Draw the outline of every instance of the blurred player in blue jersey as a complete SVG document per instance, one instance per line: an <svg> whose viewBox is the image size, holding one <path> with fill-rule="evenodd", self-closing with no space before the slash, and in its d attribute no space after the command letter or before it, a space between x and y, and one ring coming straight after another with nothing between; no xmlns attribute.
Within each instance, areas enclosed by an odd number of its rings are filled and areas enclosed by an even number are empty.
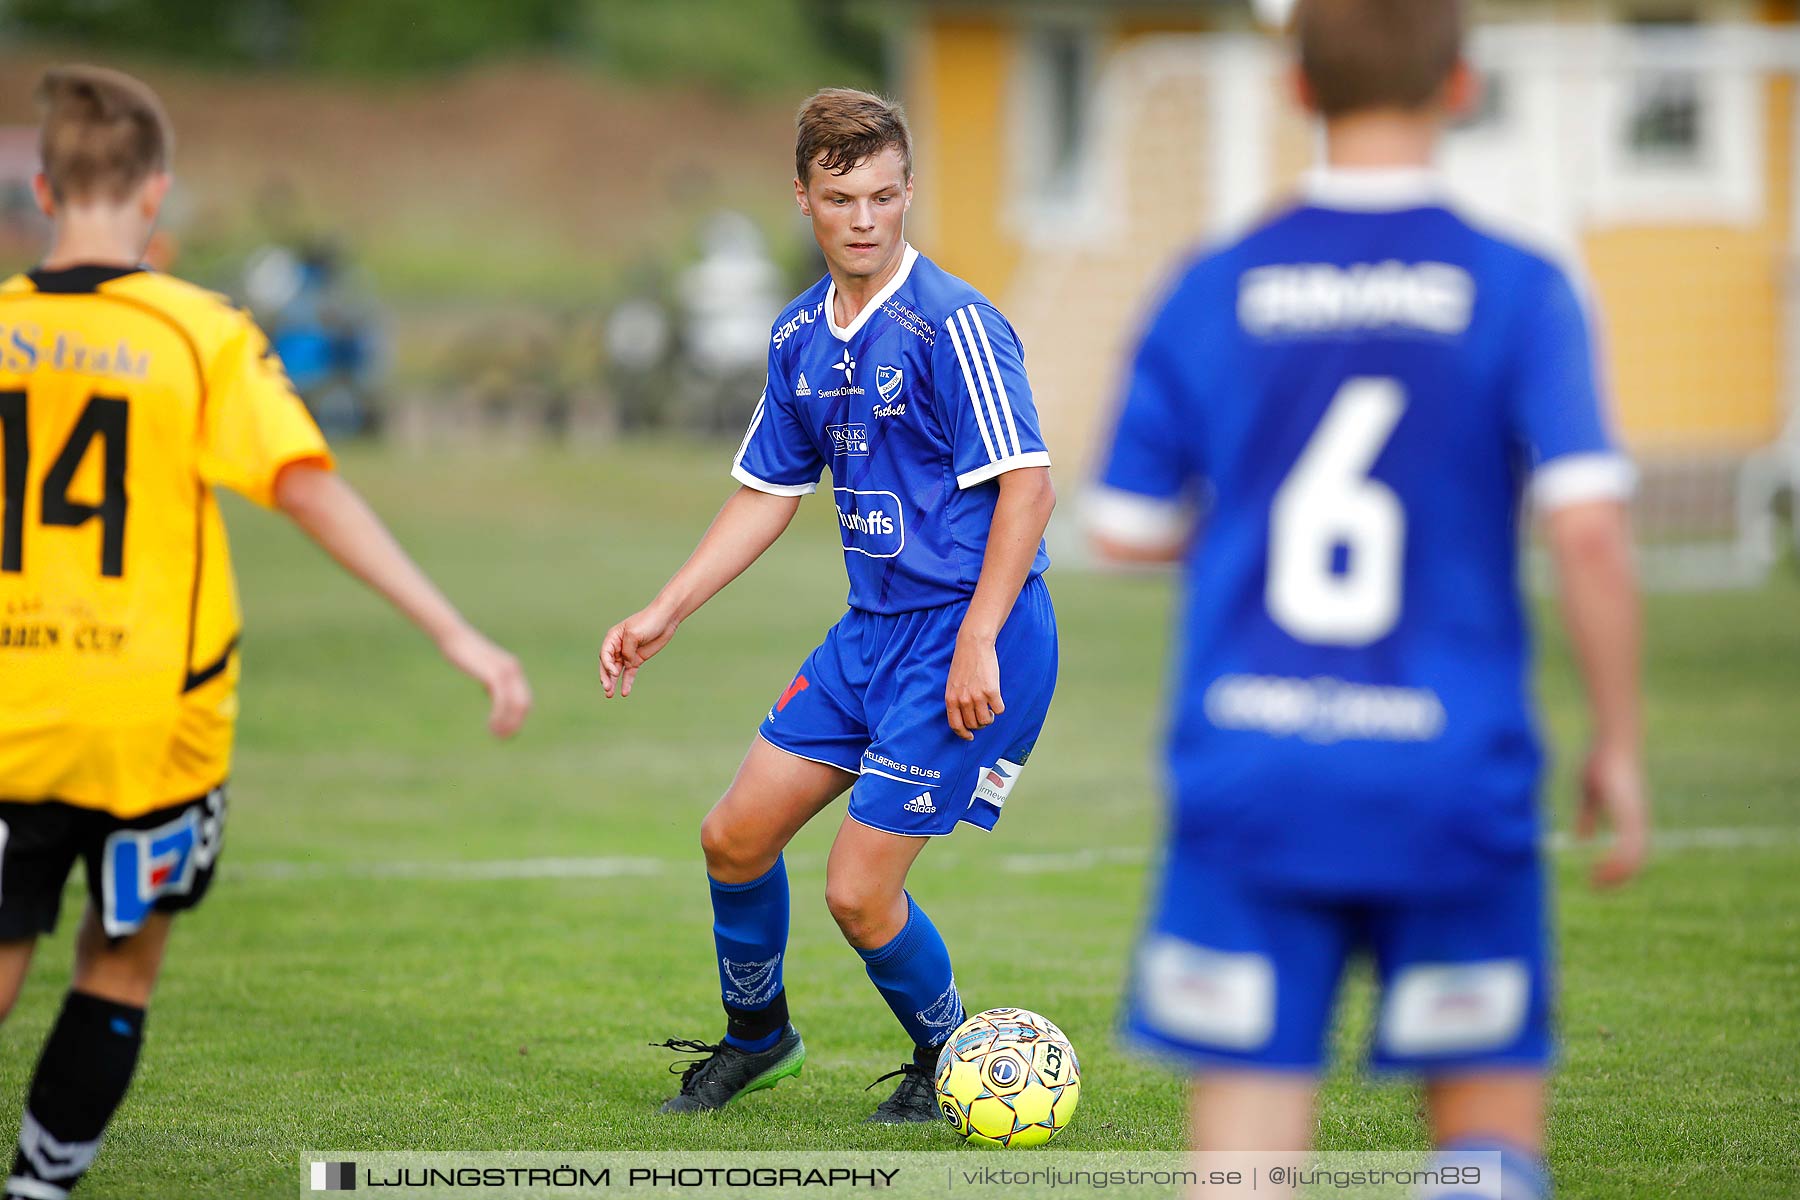
<svg viewBox="0 0 1800 1200"><path fill-rule="evenodd" d="M605 695L629 695L636 674L690 616L771 546L828 467L850 585L849 609L776 697L734 781L701 825L727 1031L720 1043L667 1042L698 1054L664 1113L707 1111L798 1072L806 1052L789 1015L783 972L790 906L782 850L799 829L847 790L851 796L828 860L826 904L914 1046L896 1089L870 1119L885 1123L939 1120L931 1075L939 1049L964 1016L944 940L903 884L926 841L966 823L992 829L1038 736L1055 683L1058 650L1042 538L1054 502L1048 462L1016 333L979 293L917 253L903 238L913 188L909 131L899 108L869 94L833 88L810 98L798 116L796 202L811 221L830 273L784 309L772 330L765 387L731 471L739 483L690 558L650 605L608 632L599 659Z"/></svg>
<svg viewBox="0 0 1800 1200"><path fill-rule="evenodd" d="M1310 176L1297 203L1180 272L1143 334L1090 515L1099 548L1115 560L1180 559L1186 586L1167 765L1172 804L1166 869L1138 956L1128 1021L1133 1038L1196 1067L1192 1133L1198 1150L1304 1150L1311 1142L1316 1085L1333 999L1348 956L1372 956L1381 987L1374 1064L1423 1075L1435 1143L1503 1154L1508 1198L1545 1194L1542 1148L1553 982L1536 797L1543 760L1528 692L1529 646L1517 568L1522 500L1540 517L1594 720L1579 826L1607 817L1618 839L1594 875L1603 886L1631 877L1647 852L1638 691L1639 620L1625 503L1635 474L1609 431L1583 306L1565 274L1546 259L1472 226L1448 207L1430 163L1444 122L1471 102L1476 84L1461 58L1462 14L1453 0L1302 0L1295 15L1301 99L1325 119L1327 164Z"/></svg>

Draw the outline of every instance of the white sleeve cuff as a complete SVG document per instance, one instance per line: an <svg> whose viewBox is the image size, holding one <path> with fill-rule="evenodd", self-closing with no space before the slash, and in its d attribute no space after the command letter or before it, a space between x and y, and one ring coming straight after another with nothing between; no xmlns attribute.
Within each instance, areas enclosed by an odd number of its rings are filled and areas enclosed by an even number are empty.
<svg viewBox="0 0 1800 1200"><path fill-rule="evenodd" d="M1017 454L989 463L975 470L957 476L958 489L966 489L988 481L1002 474L1018 469L1051 466L1051 461L1047 450Z"/></svg>
<svg viewBox="0 0 1800 1200"><path fill-rule="evenodd" d="M733 478L745 486L764 493L777 496L796 497L814 493L817 489L817 482L793 485L776 484L761 479L749 472L740 464L734 464L731 473Z"/></svg>
<svg viewBox="0 0 1800 1200"><path fill-rule="evenodd" d="M1194 515L1190 506L1178 500L1162 499L1096 484L1083 498L1082 516L1090 532L1126 546L1142 549L1159 550L1181 545L1193 531Z"/></svg>
<svg viewBox="0 0 1800 1200"><path fill-rule="evenodd" d="M1530 483L1531 500L1538 511L1549 511L1572 504L1596 501L1629 499L1635 491L1637 472L1632 463L1622 455L1611 453L1569 454L1552 459L1536 468Z"/></svg>

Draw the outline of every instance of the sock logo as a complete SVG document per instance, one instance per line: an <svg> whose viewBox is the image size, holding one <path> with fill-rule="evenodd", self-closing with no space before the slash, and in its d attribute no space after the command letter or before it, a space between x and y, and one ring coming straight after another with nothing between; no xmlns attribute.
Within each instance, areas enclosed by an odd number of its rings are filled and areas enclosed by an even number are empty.
<svg viewBox="0 0 1800 1200"><path fill-rule="evenodd" d="M934 814L937 810L930 792L926 792L905 803L904 809L910 812L930 814Z"/></svg>
<svg viewBox="0 0 1800 1200"><path fill-rule="evenodd" d="M99 1137L86 1141L64 1141L57 1138L46 1129L29 1109L22 1116L19 1138L20 1155L37 1179L43 1181L76 1180L94 1163L102 1141ZM13 1192L19 1192L18 1179L12 1179L6 1184ZM56 1191L66 1194L60 1186Z"/></svg>
<svg viewBox="0 0 1800 1200"><path fill-rule="evenodd" d="M952 978L949 987L927 1008L915 1014L916 1018L934 1033L947 1033L956 1029L964 1021L964 1009L954 978ZM943 1039L933 1038L934 1043Z"/></svg>
<svg viewBox="0 0 1800 1200"><path fill-rule="evenodd" d="M335 1162L313 1161L310 1165L310 1175L311 1191L356 1190L356 1179L355 1164L351 1162Z"/></svg>
<svg viewBox="0 0 1800 1200"><path fill-rule="evenodd" d="M778 971L782 957L779 953L772 958L756 962L740 963L721 957L722 971L725 979L724 998L727 1003L742 1008L753 1008L768 1004L780 986Z"/></svg>

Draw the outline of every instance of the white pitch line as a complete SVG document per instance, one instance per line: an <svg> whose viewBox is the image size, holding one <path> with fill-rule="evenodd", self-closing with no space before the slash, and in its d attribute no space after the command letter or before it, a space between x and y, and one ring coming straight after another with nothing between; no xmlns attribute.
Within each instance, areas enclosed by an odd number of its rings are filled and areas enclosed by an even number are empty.
<svg viewBox="0 0 1800 1200"><path fill-rule="evenodd" d="M507 860L412 862L332 863L269 861L232 864L226 867L228 877L266 881L352 879L462 882L549 879L600 879L657 876L666 872L687 873L699 868L695 858L611 857L553 857ZM1769 826L1668 829L1654 835L1653 854L1722 849L1769 849L1800 844L1800 829ZM1150 846L1089 848L1077 851L1002 855L995 863L1000 871L1014 875L1067 874L1117 866L1140 866L1151 860ZM970 860L961 855L945 854L920 860L931 868L960 869ZM1560 830L1547 840L1553 854L1588 848ZM811 856L790 856L789 866L812 868ZM1604 847L1607 839L1597 839L1594 847Z"/></svg>
<svg viewBox="0 0 1800 1200"><path fill-rule="evenodd" d="M1698 827L1654 831L1652 835L1652 852L1678 852L1696 849L1758 849L1773 848L1800 843L1800 828L1776 827ZM1548 846L1552 851L1560 853L1588 847L1588 843L1580 843L1567 831L1558 831L1549 835ZM1596 838L1593 844L1598 847L1610 844L1610 838Z"/></svg>
<svg viewBox="0 0 1800 1200"><path fill-rule="evenodd" d="M1005 855L998 861L1001 871L1014 874L1040 874L1085 871L1107 866L1130 866L1143 864L1148 861L1150 854L1149 847L1132 847L1090 848L1071 852Z"/></svg>
<svg viewBox="0 0 1800 1200"><path fill-rule="evenodd" d="M422 862L331 863L251 862L227 869L230 874L265 880L387 879L461 881L639 877L659 874L670 864L657 858L603 857L586 858L552 857L531 859Z"/></svg>

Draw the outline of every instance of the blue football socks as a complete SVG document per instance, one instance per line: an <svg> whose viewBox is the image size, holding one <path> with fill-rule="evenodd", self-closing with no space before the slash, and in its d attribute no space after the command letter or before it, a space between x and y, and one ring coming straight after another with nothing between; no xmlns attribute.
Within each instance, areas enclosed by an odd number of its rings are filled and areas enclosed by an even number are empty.
<svg viewBox="0 0 1800 1200"><path fill-rule="evenodd" d="M917 1047L940 1046L964 1020L963 1007L956 988L948 949L933 923L908 893L908 920L898 935L886 945L874 950L859 949L868 974Z"/></svg>
<svg viewBox="0 0 1800 1200"><path fill-rule="evenodd" d="M789 929L789 892L784 859L779 856L772 868L757 880L733 885L709 879L714 918L714 932L722 999L727 1017L726 1043L752 1053L773 1047L789 1021L782 970Z"/></svg>

